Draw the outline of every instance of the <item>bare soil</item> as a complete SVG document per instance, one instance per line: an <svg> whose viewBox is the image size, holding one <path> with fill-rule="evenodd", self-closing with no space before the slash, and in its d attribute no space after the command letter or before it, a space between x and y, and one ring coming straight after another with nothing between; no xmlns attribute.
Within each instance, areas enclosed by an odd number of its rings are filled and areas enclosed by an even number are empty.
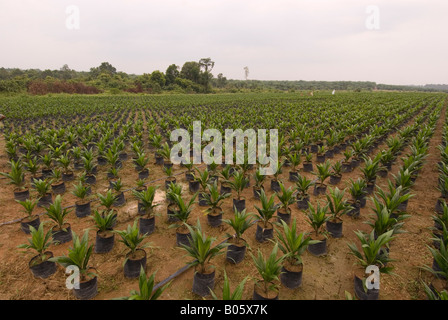
<svg viewBox="0 0 448 320"><path fill-rule="evenodd" d="M380 298L395 300L426 299L421 280L433 279L429 274L420 270L420 266L432 264L432 257L427 247L431 242L430 228L433 224L431 217L434 213L434 207L439 194L436 189L438 174L436 165L441 156L436 147L441 143L441 131L446 111L442 111L435 133L430 142L429 154L412 190L414 196L409 200L408 213L412 216L404 222L406 233L398 235L391 245L391 258L396 259L393 263L395 275L382 275ZM62 267L52 276L44 280L34 278L28 267L29 260L36 254L16 248L27 241L28 236L21 231L19 220L25 216L20 205L13 200L13 186L7 184L3 178L0 182L0 223L7 223L0 226L0 299L45 299L58 300L75 299L71 291L65 288L66 276ZM372 204L369 199L366 207L361 209L360 219L343 216L343 238L327 238L328 254L323 257L316 257L306 252L303 257L303 282L301 287L293 290L280 286L279 298L283 300L304 299L314 300L345 299L345 290L353 294L353 273L360 270L346 243L354 242L360 246L354 232L358 230L371 231L370 227L364 223L372 212L370 208ZM191 261L184 250L176 246L176 231L167 221L164 182L164 174L161 167L154 164L154 156L152 153L149 180L160 179L150 184L159 186L155 200L161 204L156 209L156 230L146 241L151 243L151 247L146 249L148 262L147 275L156 272L156 283L164 280ZM99 292L95 299L110 299L129 295L130 290L138 289L138 281L125 278L123 272L123 263L128 250L117 238L113 251L106 254L93 254L90 263L98 275ZM221 297L224 270L230 279L232 290L247 276L251 278L246 284L242 299L252 299L254 282L259 276L250 255L260 250L266 255L273 249L272 242L258 243L255 239L255 224L243 235L249 246L244 261L237 265L226 262L224 253L211 261L216 270L215 291ZM180 299L203 299L191 293L194 268L190 268L174 279L169 287L160 298L165 300ZM195 224L198 218L205 233L216 238L215 245L226 239L226 232L232 233L227 224L216 228L208 227L204 208L196 204L189 223ZM125 192L126 204L118 209L118 220L115 230L123 230L138 217L137 202L130 192ZM89 227L90 242L94 243L96 232L91 217L77 218L73 208L66 221L79 236ZM135 187L138 176L130 159L123 162L123 168L119 173L126 189ZM92 195L106 192L109 185L106 175L106 167L99 167L96 184L92 188ZM306 220L305 213L292 204L291 209L292 219L296 219L299 231L312 231ZM259 201L253 199L252 186L243 191L248 211L256 213L254 205L259 205ZM183 185L184 194L188 194L188 183L185 178L184 169L174 165L174 174L179 174L176 180ZM59 245L52 245L49 249L55 256L66 255L72 242ZM345 189L349 178L354 179L362 175L358 167L352 172L343 174L342 180L337 186ZM3 137L0 141L0 172L8 171L6 155L4 151L5 142ZM383 188L402 163L400 159L394 165L386 178L377 177L377 185ZM63 196L63 206L73 205L77 199L71 193L73 186L67 182L67 191ZM222 206L224 220L233 216L232 197L225 200ZM288 181L288 168L284 168L280 177L287 187L294 185ZM311 196L311 203L324 202L325 196ZM269 189L270 182L269 177L264 185L268 196L274 193ZM301 170L301 174L313 179L313 175ZM332 162L342 159L342 153L335 156ZM99 202L92 202L92 209L99 207ZM41 208L36 208L36 213L46 212ZM385 145L380 145L373 154L377 153ZM36 196L35 191L30 189L32 196ZM43 214L40 220L48 221ZM81 171L75 171L77 177Z"/></svg>

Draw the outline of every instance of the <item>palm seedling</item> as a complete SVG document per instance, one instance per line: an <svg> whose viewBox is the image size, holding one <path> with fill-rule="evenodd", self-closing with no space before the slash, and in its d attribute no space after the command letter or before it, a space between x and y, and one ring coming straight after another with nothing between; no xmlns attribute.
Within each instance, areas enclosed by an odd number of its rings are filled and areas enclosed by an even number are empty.
<svg viewBox="0 0 448 320"><path fill-rule="evenodd" d="M14 191L15 199L18 200L24 200L29 197L29 190L24 187L25 181L25 174L23 170L23 166L20 160L15 161L11 160L9 163L11 167L11 173L5 173L1 172L0 174L5 177L9 179L8 184L12 184L16 187Z"/></svg>
<svg viewBox="0 0 448 320"><path fill-rule="evenodd" d="M40 180L42 179L37 180L35 179L33 183L33 185L36 190L38 194L38 198L39 200L37 205L40 207L46 206L52 202L52 194L50 193L51 185L47 180Z"/></svg>
<svg viewBox="0 0 448 320"><path fill-rule="evenodd" d="M334 185L338 184L341 180L342 176L342 163L341 161L337 161L332 165L331 169L330 184Z"/></svg>
<svg viewBox="0 0 448 320"><path fill-rule="evenodd" d="M116 223L117 217L116 213L112 210L108 211L104 211L101 213L97 210L95 210L92 218L94 222L97 229L96 237L95 252L98 253L106 253L113 249L114 243L114 234L112 230Z"/></svg>
<svg viewBox="0 0 448 320"><path fill-rule="evenodd" d="M330 218L327 214L329 206L328 202L325 206L321 207L320 203L318 202L315 208L310 202L309 207L307 213L306 211L307 216L307 220L308 224L312 227L314 234L312 237L315 240L324 240L325 233L322 227Z"/></svg>
<svg viewBox="0 0 448 320"><path fill-rule="evenodd" d="M448 300L448 292L447 290L437 291L432 285L428 286L424 281L423 283L425 292L427 296L428 300Z"/></svg>
<svg viewBox="0 0 448 320"><path fill-rule="evenodd" d="M299 152L294 152L290 154L288 158L290 163L291 163L292 169L289 173L289 181L295 181L299 171L298 168L301 162L301 157Z"/></svg>
<svg viewBox="0 0 448 320"><path fill-rule="evenodd" d="M149 159L150 158L146 157L145 153L142 152L137 154L137 158L134 161L135 167L138 172L143 172L141 171L145 170L146 165L149 163Z"/></svg>
<svg viewBox="0 0 448 320"><path fill-rule="evenodd" d="M157 188L153 186L149 186L146 190L140 191L133 190L132 193L134 196L139 202L139 213L143 213L149 218L153 216L155 212L154 213L154 208L160 205L161 204L155 204L154 201L155 196Z"/></svg>
<svg viewBox="0 0 448 320"><path fill-rule="evenodd" d="M132 225L128 225L125 230L114 230L121 238L119 241L123 243L127 247L129 251L126 255L124 263L124 273L126 277L131 278L135 278L139 276L141 267L146 268L146 252L147 251L143 250L151 245L149 243L143 244L143 242L147 236L145 233L140 233L137 224L137 218Z"/></svg>
<svg viewBox="0 0 448 320"><path fill-rule="evenodd" d="M194 174L194 163L191 161L188 162L184 164L184 166L187 169L186 176L187 181L193 181L195 177Z"/></svg>
<svg viewBox="0 0 448 320"><path fill-rule="evenodd" d="M221 220L230 226L233 230L234 234L227 234L232 243L236 245L240 245L244 241L242 237L245 231L254 224L253 218L253 214L246 212L246 208L242 211L234 210L234 214L233 218Z"/></svg>
<svg viewBox="0 0 448 320"><path fill-rule="evenodd" d="M295 202L294 194L294 190L290 186L287 190L283 183L280 183L280 188L281 192L275 192L276 196L280 202L281 204L278 209L278 212L279 218L287 223L289 223L291 215L291 209L288 207Z"/></svg>
<svg viewBox="0 0 448 320"><path fill-rule="evenodd" d="M280 205L274 203L275 197L276 196L272 195L268 198L263 189L261 190L260 197L261 204L261 208L255 205L254 206L258 213L258 219L256 235L255 235L258 242L262 242L273 237L273 227L270 221Z"/></svg>
<svg viewBox="0 0 448 320"><path fill-rule="evenodd" d="M97 195L101 205L105 207L107 211L110 211L115 202L117 197L116 196L113 192L113 191L109 189L104 195L99 193Z"/></svg>
<svg viewBox="0 0 448 320"><path fill-rule="evenodd" d="M92 299L97 293L97 276L92 267L89 267L89 263L93 249L93 245L89 245L88 230L86 230L80 239L73 231L73 246L68 249L68 256L62 256L51 258L50 261L57 262L65 268L72 266L77 267L80 276L79 281L81 283L86 283L82 288L79 283L79 289L75 288L74 292L76 297L84 299Z"/></svg>
<svg viewBox="0 0 448 320"><path fill-rule="evenodd" d="M280 191L280 187L279 185L281 181L280 182L279 176L282 172L282 169L284 165L284 162L277 160L276 165L276 169L273 173L274 178L271 181L271 186L270 184L271 190L275 192Z"/></svg>
<svg viewBox="0 0 448 320"><path fill-rule="evenodd" d="M66 190L64 181L62 179L62 172L58 168L54 168L52 171L51 187L54 194L61 194L65 193Z"/></svg>
<svg viewBox="0 0 448 320"><path fill-rule="evenodd" d="M222 250L228 245L225 243L221 243L213 247L213 242L216 241L216 238L207 236L202 232L201 225L198 218L196 226L186 225L190 233L189 245L182 245L182 247L187 253L187 255L194 259L189 265L194 267L198 265L197 272L202 274L206 273L211 266L209 261L218 255L223 254Z"/></svg>
<svg viewBox="0 0 448 320"><path fill-rule="evenodd" d="M325 146L321 145L323 146L319 146L317 151L316 158L317 162L322 163L325 161L325 156L326 150Z"/></svg>
<svg viewBox="0 0 448 320"><path fill-rule="evenodd" d="M209 182L210 174L207 168L206 168L201 172L197 167L196 169L198 173L198 177L196 178L200 185L202 191L199 194L199 204L200 206L204 206L206 205L203 199L203 194L207 192L207 186Z"/></svg>
<svg viewBox="0 0 448 320"><path fill-rule="evenodd" d="M354 154L352 149L346 149L343 154L344 155L344 159L342 162L342 171L345 172L351 172L352 170L351 159L353 158Z"/></svg>
<svg viewBox="0 0 448 320"><path fill-rule="evenodd" d="M161 147L158 152L158 154L162 156L164 160L164 165L172 165L172 163L170 159L171 153L171 149L167 142L165 142Z"/></svg>
<svg viewBox="0 0 448 320"><path fill-rule="evenodd" d="M313 172L313 174L317 176L319 183L318 185L315 185L314 190L314 195L326 194L326 189L325 180L331 176L331 162L328 160L324 162L324 163L316 165L317 169L317 172Z"/></svg>
<svg viewBox="0 0 448 320"><path fill-rule="evenodd" d="M123 191L122 192L123 184L120 177L118 179L110 181L110 187L113 191L115 195L116 199L114 203L114 206L120 206L124 205L125 201L125 199Z"/></svg>
<svg viewBox="0 0 448 320"><path fill-rule="evenodd" d="M221 206L222 203L225 199L230 197L232 193L220 193L218 188L216 180L212 185L207 185L208 192L202 194L202 198L205 202L208 207L206 211L207 214L208 222L211 226L217 226L221 225L221 220L223 212Z"/></svg>
<svg viewBox="0 0 448 320"><path fill-rule="evenodd" d="M30 233L30 226L33 226L34 228L38 227L40 223L40 219L38 215L34 215L32 214L36 205L37 205L37 201L35 200L27 199L23 201L16 200L16 202L20 204L23 207L24 211L27 215L25 218L21 219L21 230L28 234Z"/></svg>
<svg viewBox="0 0 448 320"><path fill-rule="evenodd" d="M31 175L31 180L38 177L39 164L38 163L37 157L34 156L34 157L28 160L26 164L26 169Z"/></svg>
<svg viewBox="0 0 448 320"><path fill-rule="evenodd" d="M173 194L174 199L176 206L176 207L173 211L173 217L177 218L179 221L171 225L170 227L174 227L178 228L178 231L186 231L186 225L188 224L188 220L193 209L193 205L198 194L197 193L192 196L189 202L185 202L182 196L178 194Z"/></svg>
<svg viewBox="0 0 448 320"><path fill-rule="evenodd" d="M403 170L403 168L401 168L397 175L393 175L393 176L396 188L397 187L401 186L402 188L402 192L404 193L408 193L413 185L412 177L409 171L410 170Z"/></svg>
<svg viewBox="0 0 448 320"><path fill-rule="evenodd" d="M144 268L142 267L140 271L139 278L139 291L135 290L131 290L130 295L131 296L119 298L116 300L140 300L142 301L157 300L168 287L172 283L170 282L156 289L155 288L155 273L151 274L148 278L146 275Z"/></svg>
<svg viewBox="0 0 448 320"><path fill-rule="evenodd" d="M98 231L99 232L103 233L107 233L108 231L112 230L116 223L117 216L113 210L107 211L103 211L101 214L98 210L94 210L94 214L93 214L92 218Z"/></svg>
<svg viewBox="0 0 448 320"><path fill-rule="evenodd" d="M262 189L264 189L264 182L266 179L266 175L262 174L261 171L260 167L258 167L254 174L255 184L253 187L253 193L255 198L259 200L261 188Z"/></svg>
<svg viewBox="0 0 448 320"><path fill-rule="evenodd" d="M43 163L45 168L42 169L42 173L44 174L44 177L47 177L51 172L53 161L53 156L50 151L49 153L45 154L46 155L41 156L41 160Z"/></svg>
<svg viewBox="0 0 448 320"><path fill-rule="evenodd" d="M402 193L402 186L395 187L393 183L388 179L388 191L384 191L384 190L377 186L377 190L374 197L382 200L384 205L391 213L391 215L400 215L404 211L406 211L407 203L408 201L413 195L409 193Z"/></svg>
<svg viewBox="0 0 448 320"><path fill-rule="evenodd" d="M53 232L53 239L61 243L67 242L72 240L71 233L70 224L65 222L67 216L71 211L67 208L62 208L62 197L58 194L55 199L54 203L50 204L48 208L45 208L47 217L51 219L56 225L52 228Z"/></svg>
<svg viewBox="0 0 448 320"><path fill-rule="evenodd" d="M224 272L224 276L223 287L222 296L221 300L242 300L243 293L244 289L244 286L249 277L248 276L243 279L238 285L233 292L231 292L230 287L230 282L227 275L225 271ZM219 300L216 294L213 290L211 290L211 294L214 300Z"/></svg>
<svg viewBox="0 0 448 320"><path fill-rule="evenodd" d="M244 210L245 206L245 199L242 199L241 193L242 193L247 183L247 180L243 173L239 171L235 171L233 174L233 180L226 180L232 190L233 190L237 193L237 197L233 199L233 206L237 208L237 210L241 210L240 211Z"/></svg>
<svg viewBox="0 0 448 320"><path fill-rule="evenodd" d="M63 169L63 173L68 175L69 174L73 172L70 169L71 160L69 154L69 152L66 152L66 154L62 154L58 159L58 161Z"/></svg>
<svg viewBox="0 0 448 320"><path fill-rule="evenodd" d="M365 163L364 167L361 168L361 171L367 184L367 189L369 193L373 192L373 190L378 172L380 168L379 166L380 162L378 157L372 160L370 157L365 159Z"/></svg>
<svg viewBox="0 0 448 320"><path fill-rule="evenodd" d="M303 164L303 168L305 172L312 172L313 168L312 160L313 154L311 153L306 152L305 155L305 160Z"/></svg>
<svg viewBox="0 0 448 320"><path fill-rule="evenodd" d="M391 149L386 149L388 150L382 150L380 154L380 162L383 168L383 169L380 169L380 171L384 171L384 168L387 170L391 170L391 168L392 164L395 159L395 157Z"/></svg>
<svg viewBox="0 0 448 320"><path fill-rule="evenodd" d="M282 271L280 278L284 285L292 289L300 286L302 278L301 276L303 268L302 256L308 246L319 242L310 238L308 233L298 233L296 219L293 219L291 226L282 221L282 232L276 228L276 230L278 241L278 245L284 256ZM287 274L289 276L283 276Z"/></svg>
<svg viewBox="0 0 448 320"><path fill-rule="evenodd" d="M403 227L404 223L403 221L411 215L402 214L398 216L393 216L389 208L386 206L376 198L372 198L376 208L373 208L374 215L372 215L374 220L365 222L372 227L374 231L374 236L376 237L389 231L392 231L392 235L404 232L400 229Z"/></svg>
<svg viewBox="0 0 448 320"><path fill-rule="evenodd" d="M272 251L268 257L264 258L262 253L259 248L257 256L250 254L253 260L261 279L257 279L255 282L254 293L254 299L262 297L265 299L274 299L278 297L279 285L279 277L281 273L282 267L282 263L285 257L284 255L277 257L278 253L278 244L275 244Z"/></svg>
<svg viewBox="0 0 448 320"><path fill-rule="evenodd" d="M326 223L327 229L333 237L338 238L342 236L342 221L341 217L349 212L353 209L348 202L344 199L345 189L341 190L336 187L335 189L330 189L330 195L326 194L328 206L330 213L330 219Z"/></svg>
<svg viewBox="0 0 448 320"><path fill-rule="evenodd" d="M365 180L360 178L354 181L350 178L349 188L349 192L352 198L351 204L354 206L364 207L366 203L366 197L367 193L366 189L367 185Z"/></svg>
<svg viewBox="0 0 448 320"><path fill-rule="evenodd" d="M44 233L44 223L40 223L37 229L30 225L30 230L31 238L27 239L29 244L22 244L18 246L18 248L25 249L32 249L38 253L38 254L31 259L29 266L35 276L42 277L47 277L55 272L56 270L55 264L47 261L54 256L52 253L47 251L47 250L53 242L51 239L52 235L51 229ZM36 267L40 265L43 269L45 266L46 270L40 270ZM43 265L44 262L47 262L47 265Z"/></svg>
<svg viewBox="0 0 448 320"><path fill-rule="evenodd" d="M172 183L176 183L176 179L173 175L173 167L171 166L164 166L163 169L166 176L165 183L165 187L168 188L168 186Z"/></svg>
<svg viewBox="0 0 448 320"><path fill-rule="evenodd" d="M429 272L438 278L447 279L448 275L448 248L445 242L438 238L439 243L438 248L433 248L429 245L428 248L429 249L433 258L433 263L431 267L427 265L422 266L421 269Z"/></svg>
<svg viewBox="0 0 448 320"><path fill-rule="evenodd" d="M351 254L355 257L358 264L360 264L364 271L369 266L376 265L379 269L380 273L390 274L392 270L392 267L386 265L393 261L389 256L388 252L386 249L387 244L394 239L393 230L391 230L377 237L374 234L374 229L369 235L362 231L356 231L355 233L361 244L361 252L358 249L355 243L348 244Z"/></svg>

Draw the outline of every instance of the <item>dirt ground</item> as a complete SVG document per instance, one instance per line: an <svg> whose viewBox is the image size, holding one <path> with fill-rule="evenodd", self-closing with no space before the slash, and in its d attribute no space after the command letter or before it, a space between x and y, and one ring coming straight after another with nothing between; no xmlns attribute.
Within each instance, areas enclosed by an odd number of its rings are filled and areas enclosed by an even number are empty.
<svg viewBox="0 0 448 320"><path fill-rule="evenodd" d="M445 115L445 106L430 143L429 154L412 190L414 197L409 200L408 211L411 216L405 223L406 233L398 235L391 245L391 258L396 259L393 263L395 275L382 275L380 298L395 300L426 299L421 281L431 277L418 268L423 265L431 265L432 257L427 247L430 243L432 222L431 217L439 193L436 189L438 173L436 165L441 155L436 148L441 142L441 132ZM370 199L362 210L360 218L356 220L344 215L343 237L339 239L328 237L328 254L323 257L316 257L307 252L303 256L304 267L302 287L292 290L281 286L279 294L280 300L306 299L313 300L345 299L345 290L353 294L353 273L358 267L353 256L349 254L347 243L354 242L360 247L354 231L358 230L371 231L370 227L364 223L372 212L370 208L372 204ZM28 236L20 230L20 223L0 225L0 299L48 299L55 300L75 299L71 291L65 287L65 276L63 268L59 266L55 274L44 280L34 278L28 267L28 262L34 254L17 248L19 244L27 243ZM175 246L175 230L168 226L163 187L158 190L157 199L162 204L157 210L159 214L156 218L156 231L146 239L153 247L146 249L148 256L147 274L156 272L156 281L160 282L187 264L191 259L185 256L185 251ZM123 262L127 249L116 239L114 249L106 254L92 254L90 265L98 271L99 294L94 298L100 300L127 296L132 289L138 289L138 280L125 279L123 272ZM226 262L224 253L212 261L216 269L215 291L221 296L224 270L230 278L232 290L245 276L251 277L245 287L243 299L251 299L257 272L251 257L247 253L243 262L235 266ZM192 293L193 269L191 268L173 280L170 286L160 298L166 300L181 299L203 299ZM21 206L13 200L13 187L6 184L7 180L1 179L0 184L0 224L22 218ZM194 224L198 218L206 234L216 237L216 244L224 240L226 232L232 232L227 226L213 228L207 225L203 209L196 204L190 222ZM125 206L119 208L119 219L115 229L122 230L137 217L137 202L128 191ZM74 208L67 219L73 230L80 235L89 227L90 242L94 243L95 232L91 218L76 218ZM129 158L120 173L126 189L136 186L137 174ZM273 243L259 244L255 239L255 224L244 235L253 253L260 249L266 254L272 250ZM107 189L106 167L100 167L93 193L104 193ZM292 205L292 217L297 219L299 231L312 231L306 221L304 212ZM152 184L162 186L164 174L160 167L151 164L148 181L163 178ZM343 180L337 185L340 189L347 187L346 182L362 175L358 167L353 172L343 174ZM56 256L68 253L71 243L52 245L49 250ZM2 136L0 140L0 171L7 171L7 159L4 149L5 142ZM248 210L255 213L254 205L258 202L252 198L252 187L243 192ZM399 170L401 159L394 164L387 178L378 177L377 185L385 187L389 178ZM74 205L75 197L70 193L74 187L69 182L63 200L64 205ZM182 168L175 166L178 182L182 183L187 195L189 190ZM232 201L230 197L224 203L225 220L233 215L231 208ZM288 179L289 168L284 168L281 177L287 187L293 185ZM265 183L268 196L272 194L269 177ZM312 203L325 200L324 196L312 197ZM332 162L342 159L342 153L333 157ZM375 154L383 148L383 143L372 153ZM314 178L313 174L300 172L309 178ZM44 213L39 207L35 213ZM99 202L93 202L92 207L98 206ZM47 220L43 214L40 220Z"/></svg>

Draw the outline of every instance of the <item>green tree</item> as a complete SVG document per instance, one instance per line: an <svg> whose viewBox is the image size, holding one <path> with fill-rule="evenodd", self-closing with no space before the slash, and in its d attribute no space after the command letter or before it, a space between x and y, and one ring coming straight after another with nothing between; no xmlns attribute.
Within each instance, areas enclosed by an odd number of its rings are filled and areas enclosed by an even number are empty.
<svg viewBox="0 0 448 320"><path fill-rule="evenodd" d="M166 83L164 83L168 86L175 83L175 79L179 77L180 75L179 68L180 67L174 64L171 64L167 69L165 73Z"/></svg>
<svg viewBox="0 0 448 320"><path fill-rule="evenodd" d="M166 78L164 74L158 70L156 70L152 72L150 76L150 81L159 85L160 87L164 87L166 83Z"/></svg>
<svg viewBox="0 0 448 320"><path fill-rule="evenodd" d="M185 62L181 69L180 76L185 79L191 80L195 83L200 83L200 65L199 63L194 61L189 61L191 62Z"/></svg>

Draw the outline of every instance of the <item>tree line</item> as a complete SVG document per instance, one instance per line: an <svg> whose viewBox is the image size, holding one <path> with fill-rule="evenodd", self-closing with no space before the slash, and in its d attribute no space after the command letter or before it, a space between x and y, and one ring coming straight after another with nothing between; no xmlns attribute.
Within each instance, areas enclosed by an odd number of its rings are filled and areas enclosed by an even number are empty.
<svg viewBox="0 0 448 320"><path fill-rule="evenodd" d="M228 79L220 72L216 77L211 73L216 63L210 58L203 58L196 61L187 61L181 67L175 64L169 65L164 72L159 70L139 75L129 74L118 70L108 62L103 62L97 67L93 67L88 71L77 71L72 69L66 64L57 70L50 70L30 69L24 70L17 68L0 68L0 93L21 93L26 92L32 94L63 93L93 94L105 92L114 93L128 92L133 93L192 93L235 92L282 91L311 90L351 90L356 91L379 90L420 91L448 91L448 85L404 86L377 84L375 82L331 81L271 81L251 80L247 79L248 67L243 68L246 74L246 80L236 80Z"/></svg>

